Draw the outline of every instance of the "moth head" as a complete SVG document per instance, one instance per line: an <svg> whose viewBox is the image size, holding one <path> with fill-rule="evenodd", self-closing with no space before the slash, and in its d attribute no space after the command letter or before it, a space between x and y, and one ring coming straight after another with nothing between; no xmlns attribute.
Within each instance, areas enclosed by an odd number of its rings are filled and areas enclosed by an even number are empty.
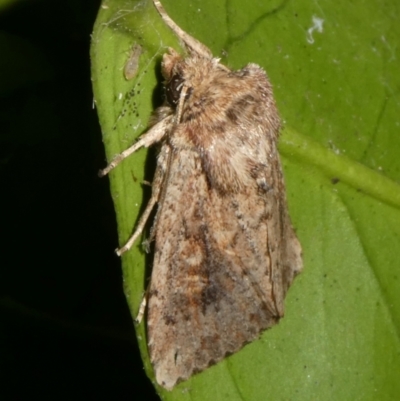
<svg viewBox="0 0 400 401"><path fill-rule="evenodd" d="M178 66L183 60L182 56L178 53L172 48L168 48L168 52L163 55L162 66L162 74L165 80L168 82L171 78L174 73L174 70L176 70L176 66Z"/></svg>
<svg viewBox="0 0 400 401"><path fill-rule="evenodd" d="M170 106L176 107L179 101L184 84L184 77L183 68L184 60L173 48L169 48L167 53L165 53L163 57L162 68L162 73L165 80L165 90L166 98Z"/></svg>
<svg viewBox="0 0 400 401"><path fill-rule="evenodd" d="M173 49L169 48L167 53L163 54L162 69L162 74L164 79L166 99L169 105L173 108L177 108L181 109L184 103L193 93L195 87L197 93L203 93L213 86L213 79L223 73L230 73L230 69L219 63L219 58L213 58L209 59L198 55L183 57Z"/></svg>
<svg viewBox="0 0 400 401"><path fill-rule="evenodd" d="M165 89L166 98L168 102L171 106L176 106L178 103L183 86L184 81L183 76L179 74L174 74L171 78L166 84Z"/></svg>

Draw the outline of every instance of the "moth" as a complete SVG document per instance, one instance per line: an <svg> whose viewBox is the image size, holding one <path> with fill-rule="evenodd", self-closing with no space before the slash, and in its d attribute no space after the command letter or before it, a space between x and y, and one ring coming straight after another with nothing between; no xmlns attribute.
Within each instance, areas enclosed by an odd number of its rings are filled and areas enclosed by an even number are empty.
<svg viewBox="0 0 400 401"><path fill-rule="evenodd" d="M288 215L284 181L277 146L280 122L270 82L264 70L255 63L234 72L219 62L207 47L183 31L167 14L158 0L152 0L162 18L183 43L188 55L182 56L171 48L164 54L161 67L165 83L165 103L155 111L148 130L134 145L115 157L99 175L105 175L138 149L158 144L159 150L151 197L134 233L127 243L117 251L118 255L130 249L143 230L153 208L157 209L149 240L155 241L153 269L147 296L147 324L148 348L157 383L169 390L182 381L241 349L245 344L257 339L264 330L276 324L284 313L284 297L295 276L302 270L302 251Z"/></svg>

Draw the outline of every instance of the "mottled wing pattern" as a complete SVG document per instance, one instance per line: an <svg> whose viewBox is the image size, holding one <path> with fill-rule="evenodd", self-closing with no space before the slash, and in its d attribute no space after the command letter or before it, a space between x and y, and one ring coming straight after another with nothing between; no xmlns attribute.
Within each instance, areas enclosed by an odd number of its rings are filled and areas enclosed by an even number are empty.
<svg viewBox="0 0 400 401"><path fill-rule="evenodd" d="M168 388L213 364L239 349L245 344L257 338L263 330L275 324L283 314L283 298L297 271L301 269L300 248L287 215L284 188L276 188L282 180L280 167L276 152L275 143L271 143L269 159L273 164L258 170L257 174L268 178L268 189L260 188L257 184L261 179L235 193L225 194L211 185L198 153L189 149L172 150L167 182L157 216L155 255L150 290L147 322L150 354L158 383Z"/></svg>

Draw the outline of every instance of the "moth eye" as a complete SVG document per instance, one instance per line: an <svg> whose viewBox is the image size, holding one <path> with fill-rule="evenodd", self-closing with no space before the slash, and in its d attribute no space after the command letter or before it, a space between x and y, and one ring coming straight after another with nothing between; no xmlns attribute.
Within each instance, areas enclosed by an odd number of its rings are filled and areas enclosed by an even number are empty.
<svg viewBox="0 0 400 401"><path fill-rule="evenodd" d="M172 106L176 106L178 102L183 85L183 81L184 81L183 77L181 75L175 74L167 84L166 87L166 96L168 103Z"/></svg>

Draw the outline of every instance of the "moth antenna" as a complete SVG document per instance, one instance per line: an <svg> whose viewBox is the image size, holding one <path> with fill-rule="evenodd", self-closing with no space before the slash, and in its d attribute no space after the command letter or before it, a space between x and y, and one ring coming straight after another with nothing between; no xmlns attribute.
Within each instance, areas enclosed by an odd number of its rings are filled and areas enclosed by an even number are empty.
<svg viewBox="0 0 400 401"><path fill-rule="evenodd" d="M204 45L181 29L168 15L159 0L153 0L153 3L157 10L160 15L164 21L170 28L184 43L188 49L191 53L195 53L205 58L212 59L213 57L211 51Z"/></svg>

